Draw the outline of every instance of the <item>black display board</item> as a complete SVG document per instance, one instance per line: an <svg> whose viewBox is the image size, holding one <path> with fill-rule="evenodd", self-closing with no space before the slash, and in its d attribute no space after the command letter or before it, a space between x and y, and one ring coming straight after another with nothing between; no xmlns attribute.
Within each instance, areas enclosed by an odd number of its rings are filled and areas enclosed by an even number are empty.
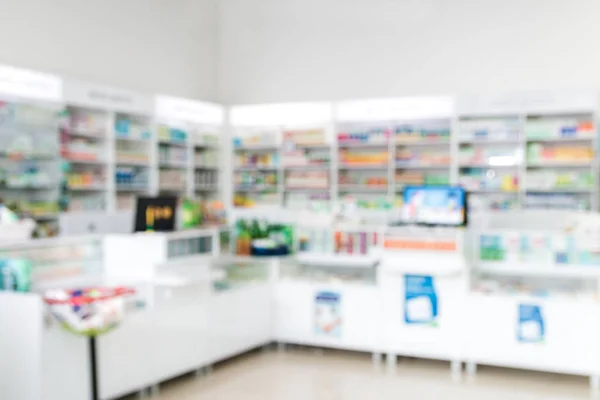
<svg viewBox="0 0 600 400"><path fill-rule="evenodd" d="M138 197L137 203L134 232L154 231L163 232L175 231L176 222L177 197L171 196L160 196L158 197Z"/></svg>

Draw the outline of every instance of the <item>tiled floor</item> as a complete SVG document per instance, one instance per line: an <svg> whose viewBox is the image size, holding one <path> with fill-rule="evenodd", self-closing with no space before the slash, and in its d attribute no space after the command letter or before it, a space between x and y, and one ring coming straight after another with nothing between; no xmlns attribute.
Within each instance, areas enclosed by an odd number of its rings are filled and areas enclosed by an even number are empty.
<svg viewBox="0 0 600 400"><path fill-rule="evenodd" d="M326 351L322 355L310 350L289 350L284 353L254 353L216 367L211 375L199 378L185 377L161 386L160 395L155 400L304 400L363 400L367 399L388 400L410 399L423 400L470 400L545 400L590 399L590 393L587 379L583 378L494 368L480 368L475 380L451 381L448 364L418 360L401 360L395 373L389 374L383 369L374 368L369 357L365 355Z"/></svg>

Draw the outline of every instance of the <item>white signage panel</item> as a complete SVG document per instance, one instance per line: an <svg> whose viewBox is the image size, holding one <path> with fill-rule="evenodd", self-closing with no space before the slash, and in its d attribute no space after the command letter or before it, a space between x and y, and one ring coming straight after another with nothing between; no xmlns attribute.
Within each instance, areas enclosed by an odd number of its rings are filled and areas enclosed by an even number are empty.
<svg viewBox="0 0 600 400"><path fill-rule="evenodd" d="M125 89L122 89L104 85L74 80L66 80L64 87L64 99L67 103L81 106L142 115L151 115L153 111L153 106L152 97Z"/></svg>
<svg viewBox="0 0 600 400"><path fill-rule="evenodd" d="M7 66L0 65L0 95L20 98L47 101L61 101L62 97L62 80L57 76L45 73Z"/></svg>
<svg viewBox="0 0 600 400"><path fill-rule="evenodd" d="M414 97L358 100L341 102L336 105L336 116L338 121L343 122L378 121L397 120L431 119L438 118L451 118L454 112L454 98L447 96L440 96L436 97Z"/></svg>
<svg viewBox="0 0 600 400"><path fill-rule="evenodd" d="M463 96L458 99L458 114L465 116L492 115L546 114L575 113L580 112L585 113L594 112L598 104L598 95L592 90L559 90L553 91L521 92L487 95L479 95Z"/></svg>
<svg viewBox="0 0 600 400"><path fill-rule="evenodd" d="M221 125L224 120L224 108L217 104L192 100L188 99L160 95L155 97L155 114L157 118L161 120L186 122L198 124Z"/></svg>
<svg viewBox="0 0 600 400"><path fill-rule="evenodd" d="M319 102L314 103L286 103L257 105L237 106L232 107L230 113L230 121L233 126L259 127L278 126L287 127L296 126L325 124L332 121L332 107L331 103Z"/></svg>

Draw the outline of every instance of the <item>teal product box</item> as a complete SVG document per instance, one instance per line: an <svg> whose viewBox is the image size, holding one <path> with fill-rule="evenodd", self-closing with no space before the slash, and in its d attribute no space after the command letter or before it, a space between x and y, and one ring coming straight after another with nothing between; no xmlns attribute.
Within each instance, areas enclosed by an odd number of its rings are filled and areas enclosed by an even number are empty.
<svg viewBox="0 0 600 400"><path fill-rule="evenodd" d="M0 290L5 291L27 292L30 290L31 282L31 273L32 267L31 262L23 259L0 259Z"/></svg>

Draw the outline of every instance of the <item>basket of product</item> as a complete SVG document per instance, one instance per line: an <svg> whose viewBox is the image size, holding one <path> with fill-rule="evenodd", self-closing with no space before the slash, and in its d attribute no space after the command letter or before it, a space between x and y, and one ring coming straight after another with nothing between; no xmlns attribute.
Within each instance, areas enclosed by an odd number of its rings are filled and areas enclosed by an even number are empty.
<svg viewBox="0 0 600 400"><path fill-rule="evenodd" d="M136 294L133 288L118 287L116 288L89 288L73 290L51 290L45 293L44 301L49 307L51 315L68 331L79 335L94 337L108 332L119 326L125 315L125 302L124 297Z"/></svg>

